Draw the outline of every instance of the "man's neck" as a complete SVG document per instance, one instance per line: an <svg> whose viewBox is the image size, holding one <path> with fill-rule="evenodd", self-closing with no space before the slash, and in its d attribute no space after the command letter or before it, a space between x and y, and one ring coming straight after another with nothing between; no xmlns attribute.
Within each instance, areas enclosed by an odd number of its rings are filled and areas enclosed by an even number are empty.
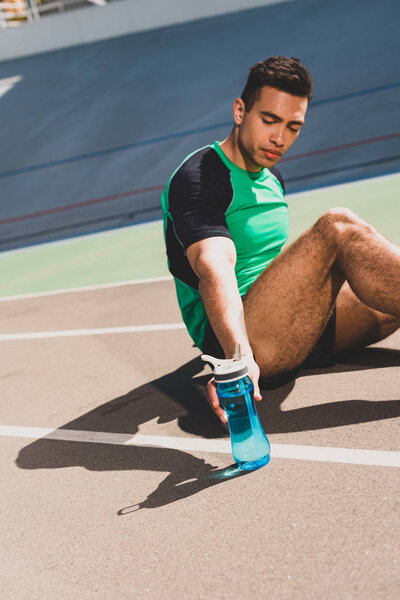
<svg viewBox="0 0 400 600"><path fill-rule="evenodd" d="M241 150L238 143L237 136L234 129L229 136L219 145L228 158L236 165L242 169L248 171L256 173L263 169L263 168L256 164L247 157Z"/></svg>

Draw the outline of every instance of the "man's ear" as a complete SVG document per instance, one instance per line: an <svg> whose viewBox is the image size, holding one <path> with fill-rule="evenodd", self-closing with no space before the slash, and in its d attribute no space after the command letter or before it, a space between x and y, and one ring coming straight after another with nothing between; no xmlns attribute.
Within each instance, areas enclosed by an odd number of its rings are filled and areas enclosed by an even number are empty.
<svg viewBox="0 0 400 600"><path fill-rule="evenodd" d="M236 125L240 125L242 122L244 117L245 111L245 105L243 101L240 97L239 97L234 100L233 107L233 114L234 120Z"/></svg>

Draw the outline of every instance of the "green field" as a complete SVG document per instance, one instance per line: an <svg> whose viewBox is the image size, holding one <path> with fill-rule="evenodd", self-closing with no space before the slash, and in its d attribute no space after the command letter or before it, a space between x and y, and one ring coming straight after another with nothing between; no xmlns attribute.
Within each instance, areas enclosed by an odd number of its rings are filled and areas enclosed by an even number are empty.
<svg viewBox="0 0 400 600"><path fill-rule="evenodd" d="M0 254L0 297L119 282L168 275L161 220L153 223L128 227L54 243L44 244ZM400 244L400 204L398 200L398 191L400 184L400 174L396 174L292 195L287 196L290 213L290 240L294 239L328 209L334 207L349 207L378 228L383 234L396 243Z"/></svg>

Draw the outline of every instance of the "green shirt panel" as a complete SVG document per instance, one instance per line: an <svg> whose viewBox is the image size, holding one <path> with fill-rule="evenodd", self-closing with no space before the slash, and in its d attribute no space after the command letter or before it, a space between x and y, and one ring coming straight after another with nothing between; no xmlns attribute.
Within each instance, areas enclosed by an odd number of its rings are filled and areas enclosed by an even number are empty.
<svg viewBox="0 0 400 600"><path fill-rule="evenodd" d="M288 239L289 227L288 207L281 184L273 174L266 168L257 173L248 172L242 169L229 160L220 147L219 142L215 142L212 146L229 169L234 194L232 201L225 214L227 224L236 248L237 258L235 272L238 283L239 293L243 296L252 284L265 268L280 252L282 247Z"/></svg>
<svg viewBox="0 0 400 600"><path fill-rule="evenodd" d="M287 203L284 198L284 191L278 179L266 167L257 173L245 171L229 160L220 147L220 142L216 142L209 147L213 148L230 172L230 181L233 191L232 199L225 212L225 218L228 229L236 248L237 258L235 269L239 292L242 296L271 261L280 253L282 247L287 240L289 223ZM208 321L207 315L198 290L174 276L177 297L183 320L195 344L202 350L205 329ZM174 223L169 210L169 188L173 175L181 168L178 167L168 181L161 199L162 204L165 235L168 222ZM197 152L196 150L186 157L181 166Z"/></svg>

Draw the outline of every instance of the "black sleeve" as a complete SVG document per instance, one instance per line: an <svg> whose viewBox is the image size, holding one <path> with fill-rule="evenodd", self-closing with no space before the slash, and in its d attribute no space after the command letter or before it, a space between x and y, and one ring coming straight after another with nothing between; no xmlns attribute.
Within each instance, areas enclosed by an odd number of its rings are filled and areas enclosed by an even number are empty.
<svg viewBox="0 0 400 600"><path fill-rule="evenodd" d="M202 239L215 236L223 236L232 239L225 218L225 213L233 198L233 191L230 179L230 172L213 149L209 147L207 149L199 151L182 164L171 180L168 195L169 212L172 218L176 236L185 250L193 243Z"/></svg>
<svg viewBox="0 0 400 600"><path fill-rule="evenodd" d="M283 189L284 195L285 193L285 186L283 178L280 172L276 167L273 167L269 169L272 174L277 178Z"/></svg>

